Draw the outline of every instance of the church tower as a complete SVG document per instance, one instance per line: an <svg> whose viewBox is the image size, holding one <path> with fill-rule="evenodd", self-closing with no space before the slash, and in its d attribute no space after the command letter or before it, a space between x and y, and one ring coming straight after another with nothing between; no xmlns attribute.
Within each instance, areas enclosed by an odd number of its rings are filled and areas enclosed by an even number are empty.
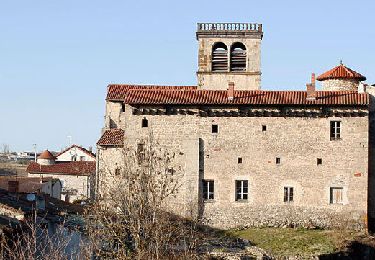
<svg viewBox="0 0 375 260"><path fill-rule="evenodd" d="M199 43L197 76L199 89L216 90L227 90L229 82L233 82L236 90L259 90L261 87L261 41L263 36L262 25L251 23L198 23L196 36Z"/></svg>

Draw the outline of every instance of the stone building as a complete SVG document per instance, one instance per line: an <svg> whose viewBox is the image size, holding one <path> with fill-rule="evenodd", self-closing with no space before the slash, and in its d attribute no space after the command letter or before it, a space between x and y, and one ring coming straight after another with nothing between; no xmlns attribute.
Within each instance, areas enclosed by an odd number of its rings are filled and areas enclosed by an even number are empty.
<svg viewBox="0 0 375 260"><path fill-rule="evenodd" d="M366 78L342 64L316 78L322 81L323 91L317 91L315 84L315 74L304 91L261 91L260 47L263 33L261 24L231 24L198 24L197 38L199 43L198 56L197 86L109 85L107 90L105 120L102 135L97 144L97 154L96 195L101 196L106 193L102 185L105 179L116 182L115 172L121 165L121 154L124 146L137 146L152 133L158 144L176 153L176 161L183 165L184 176L180 180L182 185L172 210L178 214L188 215L193 204L197 215L213 226L223 228L251 225L256 226L308 226L364 228L374 216L373 204L372 155L373 110L372 103L374 88L360 83Z"/></svg>
<svg viewBox="0 0 375 260"><path fill-rule="evenodd" d="M26 170L29 177L35 177L59 179L62 187L61 195L60 199L69 202L79 199L88 199L91 195L91 186L92 176L95 175L96 167L96 161L87 160L67 161L57 160L55 156L54 157L50 151L46 150L38 157L37 162L33 162L29 164ZM59 154L60 158L64 158L65 150Z"/></svg>

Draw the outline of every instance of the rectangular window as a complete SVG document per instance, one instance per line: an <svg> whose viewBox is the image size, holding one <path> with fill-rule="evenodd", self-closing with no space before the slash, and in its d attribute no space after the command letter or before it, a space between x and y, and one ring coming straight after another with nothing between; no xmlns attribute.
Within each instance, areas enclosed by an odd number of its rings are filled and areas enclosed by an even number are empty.
<svg viewBox="0 0 375 260"><path fill-rule="evenodd" d="M339 121L331 121L330 124L330 140L339 140L341 135L341 122Z"/></svg>
<svg viewBox="0 0 375 260"><path fill-rule="evenodd" d="M212 180L202 180L203 192L203 199L206 200L213 200L214 198L214 181Z"/></svg>
<svg viewBox="0 0 375 260"><path fill-rule="evenodd" d="M280 164L281 162L281 158L277 157L276 158L276 164Z"/></svg>
<svg viewBox="0 0 375 260"><path fill-rule="evenodd" d="M145 145L143 143L139 143L137 146L137 156L138 162L139 164L143 162L145 159Z"/></svg>
<svg viewBox="0 0 375 260"><path fill-rule="evenodd" d="M240 157L238 157L238 164L242 164L242 158Z"/></svg>
<svg viewBox="0 0 375 260"><path fill-rule="evenodd" d="M293 202L294 188L292 187L284 187L284 202Z"/></svg>
<svg viewBox="0 0 375 260"><path fill-rule="evenodd" d="M122 103L121 110L121 112L125 112L125 103Z"/></svg>
<svg viewBox="0 0 375 260"><path fill-rule="evenodd" d="M218 125L214 125L216 124L212 125L212 133L218 133Z"/></svg>
<svg viewBox="0 0 375 260"><path fill-rule="evenodd" d="M330 190L330 203L333 204L342 204L343 200L343 188L341 187L331 187Z"/></svg>
<svg viewBox="0 0 375 260"><path fill-rule="evenodd" d="M267 129L266 125L262 125L262 130L263 132L267 130Z"/></svg>
<svg viewBox="0 0 375 260"><path fill-rule="evenodd" d="M142 128L148 127L148 120L145 118L143 118L142 121Z"/></svg>
<svg viewBox="0 0 375 260"><path fill-rule="evenodd" d="M322 158L317 158L317 165L322 165Z"/></svg>
<svg viewBox="0 0 375 260"><path fill-rule="evenodd" d="M247 200L248 198L248 181L246 180L237 180L235 181L236 191L236 201Z"/></svg>

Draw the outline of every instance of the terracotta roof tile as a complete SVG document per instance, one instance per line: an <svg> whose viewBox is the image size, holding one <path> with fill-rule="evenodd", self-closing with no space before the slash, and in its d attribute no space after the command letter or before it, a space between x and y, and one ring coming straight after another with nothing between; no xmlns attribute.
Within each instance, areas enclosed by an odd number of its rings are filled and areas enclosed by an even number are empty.
<svg viewBox="0 0 375 260"><path fill-rule="evenodd" d="M122 146L124 141L124 130L120 129L110 129L105 131L97 143L97 145L106 146Z"/></svg>
<svg viewBox="0 0 375 260"><path fill-rule="evenodd" d="M340 64L340 65L324 73L317 78L317 80L322 81L330 79L356 79L360 81L362 81L366 80L366 77L355 71L347 67L342 64Z"/></svg>
<svg viewBox="0 0 375 260"><path fill-rule="evenodd" d="M56 156L57 157L69 150L73 148L76 148L80 150L85 153L91 157L96 158L96 155L83 147L82 147L78 145L74 144L64 150L58 153Z"/></svg>
<svg viewBox="0 0 375 260"><path fill-rule="evenodd" d="M26 170L28 173L41 174L50 174L73 175L85 175L87 176L95 173L96 167L96 162L92 161L74 161L70 162L56 162L55 164L51 165L43 165L33 162L29 164Z"/></svg>
<svg viewBox="0 0 375 260"><path fill-rule="evenodd" d="M52 153L47 150L43 151L38 157L38 159L55 159L55 157Z"/></svg>
<svg viewBox="0 0 375 260"><path fill-rule="evenodd" d="M307 91L263 91L259 90L247 91L234 91L234 100L229 100L227 96L227 91L223 90L171 90L167 91L163 90L129 90L124 100L126 104L161 105L369 105L369 95L365 93L360 93L353 91L317 91L316 100L307 100Z"/></svg>
<svg viewBox="0 0 375 260"><path fill-rule="evenodd" d="M188 90L192 90L197 89L197 86L169 86L149 85L140 85L120 84L112 84L108 86L107 95L106 99L109 100L123 100L128 90L133 89L159 90L161 89L166 90L181 90L183 89Z"/></svg>

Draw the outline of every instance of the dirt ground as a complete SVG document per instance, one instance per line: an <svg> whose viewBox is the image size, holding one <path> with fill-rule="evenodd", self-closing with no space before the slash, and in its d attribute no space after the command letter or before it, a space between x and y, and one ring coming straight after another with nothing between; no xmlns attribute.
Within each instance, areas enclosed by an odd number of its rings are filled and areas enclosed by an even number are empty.
<svg viewBox="0 0 375 260"><path fill-rule="evenodd" d="M20 176L27 176L26 170L27 166L27 164L21 164L14 162L0 162L0 176L11 176L15 175Z"/></svg>

